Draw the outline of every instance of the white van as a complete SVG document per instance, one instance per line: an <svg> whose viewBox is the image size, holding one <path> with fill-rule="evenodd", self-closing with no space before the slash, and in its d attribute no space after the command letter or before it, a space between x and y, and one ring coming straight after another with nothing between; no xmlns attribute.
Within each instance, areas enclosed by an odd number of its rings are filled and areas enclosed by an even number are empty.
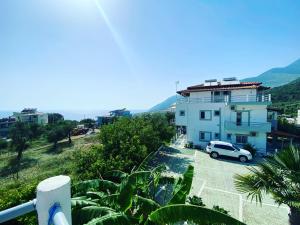
<svg viewBox="0 0 300 225"><path fill-rule="evenodd" d="M217 158L220 156L226 156L236 158L240 160L241 162L245 162L249 160L252 160L252 154L248 151L244 149L242 149L237 146L227 142L219 141L212 141L207 145L206 150L210 155L213 158Z"/></svg>

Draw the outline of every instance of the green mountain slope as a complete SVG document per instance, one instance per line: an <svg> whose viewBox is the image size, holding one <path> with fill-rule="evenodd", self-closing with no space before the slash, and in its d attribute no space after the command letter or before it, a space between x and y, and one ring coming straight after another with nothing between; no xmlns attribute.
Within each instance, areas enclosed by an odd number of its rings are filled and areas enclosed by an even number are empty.
<svg viewBox="0 0 300 225"><path fill-rule="evenodd" d="M272 94L272 101L273 103L284 102L289 102L300 101L300 78L297 79L285 85L273 88L272 89L267 92L271 94Z"/></svg>
<svg viewBox="0 0 300 225"><path fill-rule="evenodd" d="M274 68L267 71L258 76L245 79L241 81L255 81L262 82L265 86L274 87L284 85L298 78L300 78L300 59L298 59L298 60L294 62L286 67L280 68Z"/></svg>
<svg viewBox="0 0 300 225"><path fill-rule="evenodd" d="M292 116L296 116L298 108L299 110L300 108L300 78L299 78L287 84L282 86L276 87L268 91L268 93L272 94L272 108L276 108L280 110L282 113L291 115Z"/></svg>

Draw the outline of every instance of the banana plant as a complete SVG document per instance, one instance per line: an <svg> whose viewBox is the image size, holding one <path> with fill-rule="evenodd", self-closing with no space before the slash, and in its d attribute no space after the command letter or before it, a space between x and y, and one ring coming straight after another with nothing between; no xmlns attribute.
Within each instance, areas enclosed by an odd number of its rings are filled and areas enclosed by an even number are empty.
<svg viewBox="0 0 300 225"><path fill-rule="evenodd" d="M150 170L145 170L145 165L135 170L130 174L119 171L113 171L104 176L108 180L100 179L85 181L79 183L73 187L72 212L72 220L74 225L79 225L83 224L92 225L104 225L119 224L123 225L134 224L136 225L141 224L173 224L187 221L196 224L227 224L234 225L243 223L229 216L208 208L190 205L185 204L191 188L194 170L193 166L189 166L183 177L176 180L165 177L162 174L164 167L160 166ZM159 204L155 199L153 192L165 181L171 182L173 185L172 197L163 205Z"/></svg>

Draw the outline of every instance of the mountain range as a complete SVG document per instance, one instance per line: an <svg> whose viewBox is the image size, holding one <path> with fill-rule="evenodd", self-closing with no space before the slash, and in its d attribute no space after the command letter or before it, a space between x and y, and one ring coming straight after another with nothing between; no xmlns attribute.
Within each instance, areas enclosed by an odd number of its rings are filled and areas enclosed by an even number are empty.
<svg viewBox="0 0 300 225"><path fill-rule="evenodd" d="M300 78L300 59L296 60L296 61L285 67L283 67L273 68L257 76L244 79L241 81L253 81L262 82L264 86L268 86L275 89L275 96L274 95L274 93L272 93L275 98L277 90L278 92L279 90L282 96L282 90L285 90L285 87L283 85L289 84L289 83L294 81L298 78ZM175 95L168 98L164 101L152 107L149 111L152 112L162 111L167 109L173 104L176 102L176 97ZM280 87L278 86L283 86L283 88L276 88L276 90L275 87ZM296 86L292 83L292 87ZM274 92L272 88L270 92Z"/></svg>

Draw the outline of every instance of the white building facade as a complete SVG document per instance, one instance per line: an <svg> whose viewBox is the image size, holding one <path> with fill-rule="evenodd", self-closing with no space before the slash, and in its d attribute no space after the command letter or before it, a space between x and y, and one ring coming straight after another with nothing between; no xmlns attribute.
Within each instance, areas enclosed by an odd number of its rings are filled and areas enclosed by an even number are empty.
<svg viewBox="0 0 300 225"><path fill-rule="evenodd" d="M210 140L219 140L234 143L241 146L247 143L251 144L262 154L266 154L267 133L271 131L271 124L267 119L268 115L267 106L271 104L271 95L264 95L264 90L269 89L256 82L241 82L233 78L228 78L221 81L213 80L208 80L203 84L189 87L185 90L177 92L182 96L177 100L176 109L176 125L179 131L187 133L187 141L205 148Z"/></svg>
<svg viewBox="0 0 300 225"><path fill-rule="evenodd" d="M48 114L46 113L38 112L37 109L26 108L28 109L24 109L19 113L20 112L15 112L13 113L13 117L15 117L18 121L28 123L33 123L37 124L42 125L48 124Z"/></svg>

